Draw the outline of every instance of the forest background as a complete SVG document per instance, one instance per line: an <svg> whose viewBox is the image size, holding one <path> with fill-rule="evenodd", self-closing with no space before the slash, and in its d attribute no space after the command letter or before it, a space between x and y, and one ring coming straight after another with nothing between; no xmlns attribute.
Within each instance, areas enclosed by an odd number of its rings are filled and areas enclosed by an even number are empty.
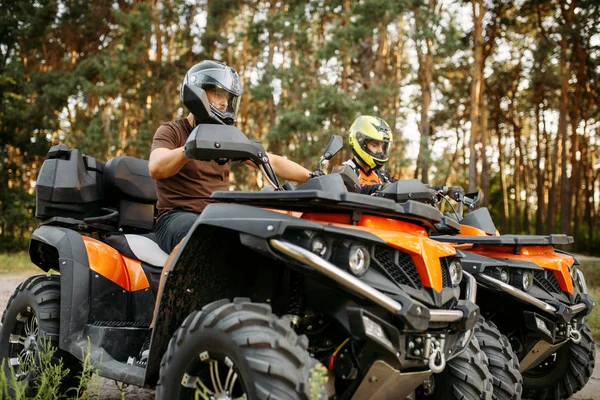
<svg viewBox="0 0 600 400"><path fill-rule="evenodd" d="M449 1L437 0L308 0L286 1L238 0L40 0L30 1L0 0L0 251L24 249L35 226L35 179L49 147L60 142L104 161L119 154L148 158L153 133L161 123L185 115L178 96L182 77L190 66L203 59L221 60L239 71L244 89L237 126L251 138L260 139L271 152L286 156L312 170L331 134L346 136L351 123L360 114L379 115L393 127L394 143L388 169L397 178L415 178L437 185L462 185L468 190L482 189L500 233L564 233L575 236L575 250L600 254L600 232L594 231L600 220L600 82L600 2L592 0ZM258 189L263 182L253 169L234 167L231 189ZM337 163L351 156L347 148Z"/></svg>

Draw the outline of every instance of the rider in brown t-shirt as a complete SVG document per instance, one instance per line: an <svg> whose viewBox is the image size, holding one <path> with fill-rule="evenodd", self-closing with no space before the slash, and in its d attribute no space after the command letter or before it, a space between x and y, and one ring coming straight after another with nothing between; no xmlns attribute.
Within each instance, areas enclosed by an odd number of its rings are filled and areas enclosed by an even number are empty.
<svg viewBox="0 0 600 400"><path fill-rule="evenodd" d="M185 118L165 123L158 128L154 136L149 161L150 176L156 180L158 199L157 206L159 213L155 231L160 247L168 253L183 239L200 213L208 203L207 199L215 190L229 190L229 174L231 167L231 162L220 165L214 161L199 161L186 158L182 149L197 120L191 113ZM238 75L235 70L219 62L206 60L196 64L187 72L183 83L196 85L206 91L212 112L218 118L226 124L233 125L235 121L240 98L242 91ZM307 169L288 159L268 153L269 159L276 174L283 179L298 182L304 182L311 175ZM246 165L255 166L248 161Z"/></svg>

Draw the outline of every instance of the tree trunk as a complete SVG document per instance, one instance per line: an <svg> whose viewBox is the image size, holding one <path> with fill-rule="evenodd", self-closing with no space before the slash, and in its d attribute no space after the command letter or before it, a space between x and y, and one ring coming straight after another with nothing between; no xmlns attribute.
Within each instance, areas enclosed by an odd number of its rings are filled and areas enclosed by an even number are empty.
<svg viewBox="0 0 600 400"><path fill-rule="evenodd" d="M432 44L430 39L425 39L426 51L424 54L418 45L417 50L419 62L419 70L418 74L421 93L420 118L419 126L420 136L420 144L417 162L417 168L415 172L415 178L420 180L424 183L428 183L430 158L430 119L429 114L431 103L433 72L433 65Z"/></svg>
<svg viewBox="0 0 600 400"><path fill-rule="evenodd" d="M536 95L535 114L536 138L536 157L535 161L536 169L536 193L537 199L536 222L536 227L535 232L539 235L543 234L544 229L543 218L545 206L544 191L544 178L541 166L542 152L542 135L540 127L541 122L540 117L541 112L540 109L541 100ZM548 165L548 160L546 157L544 161L546 169ZM543 88L539 88L537 93L543 92Z"/></svg>
<svg viewBox="0 0 600 400"><path fill-rule="evenodd" d="M488 136L489 134L487 130L488 126L488 121L487 100L485 92L486 88L485 81L482 74L482 87L479 106L481 111L480 116L481 125L480 123L481 151L481 163L482 167L481 180L481 190L484 195L483 206L489 206L490 183L489 181L490 175L489 171L490 169L487 154L486 154L488 146Z"/></svg>
<svg viewBox="0 0 600 400"><path fill-rule="evenodd" d="M513 133L513 137L515 145L514 152L514 171L513 175L514 181L515 196L514 200L513 217L514 225L512 230L515 233L521 233L521 197L522 167L521 137L521 128L515 124Z"/></svg>
<svg viewBox="0 0 600 400"><path fill-rule="evenodd" d="M473 192L477 185L477 156L475 146L479 139L480 121L480 98L482 82L483 60L483 49L482 26L484 11L483 0L471 0L474 27L473 42L473 53L474 57L473 70L473 75L471 85L471 100L470 117L471 131L469 145L469 161L468 188L469 192Z"/></svg>
<svg viewBox="0 0 600 400"><path fill-rule="evenodd" d="M505 234L509 232L509 209L508 188L506 179L505 164L505 158L502 139L502 134L498 124L495 124L495 129L498 140L498 159L500 174L500 183L502 195L503 202L502 212L503 210L502 227L502 232L500 232Z"/></svg>
<svg viewBox="0 0 600 400"><path fill-rule="evenodd" d="M527 234L531 234L530 213L530 204L529 206L531 174L532 169L530 165L526 150L529 148L529 123L525 124L521 124L524 128L525 134L521 136L519 153L521 168L521 175L523 179L523 187L522 191L525 195L525 199L523 205L522 226L522 230Z"/></svg>
<svg viewBox="0 0 600 400"><path fill-rule="evenodd" d="M567 110L568 83L569 77L567 67L567 40L563 37L560 42L561 49L560 56L560 76L561 88L559 108L558 137L559 135L562 150L561 157L560 201L561 232L564 234L570 234L570 228L571 224L570 215L570 199L569 182L567 174Z"/></svg>

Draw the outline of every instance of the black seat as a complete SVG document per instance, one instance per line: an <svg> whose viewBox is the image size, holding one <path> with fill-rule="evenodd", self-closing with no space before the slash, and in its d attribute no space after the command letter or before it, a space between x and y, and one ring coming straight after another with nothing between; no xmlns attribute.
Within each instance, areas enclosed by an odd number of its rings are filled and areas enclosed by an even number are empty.
<svg viewBox="0 0 600 400"><path fill-rule="evenodd" d="M142 261L152 266L159 267L163 267L169 254L165 253L158 245L154 233L149 233L147 234L117 234L106 237L105 242L125 256Z"/></svg>

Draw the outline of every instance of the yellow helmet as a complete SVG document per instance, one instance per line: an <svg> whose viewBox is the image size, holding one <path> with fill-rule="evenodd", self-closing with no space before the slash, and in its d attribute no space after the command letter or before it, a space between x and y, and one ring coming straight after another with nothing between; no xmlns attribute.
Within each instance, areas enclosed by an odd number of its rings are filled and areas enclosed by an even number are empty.
<svg viewBox="0 0 600 400"><path fill-rule="evenodd" d="M376 169L380 168L389 160L389 150L393 141L393 136L389 125L381 118L370 116L359 116L350 127L349 142L351 148L354 155L371 168ZM382 151L375 153L369 150L367 143L371 141L383 142Z"/></svg>

